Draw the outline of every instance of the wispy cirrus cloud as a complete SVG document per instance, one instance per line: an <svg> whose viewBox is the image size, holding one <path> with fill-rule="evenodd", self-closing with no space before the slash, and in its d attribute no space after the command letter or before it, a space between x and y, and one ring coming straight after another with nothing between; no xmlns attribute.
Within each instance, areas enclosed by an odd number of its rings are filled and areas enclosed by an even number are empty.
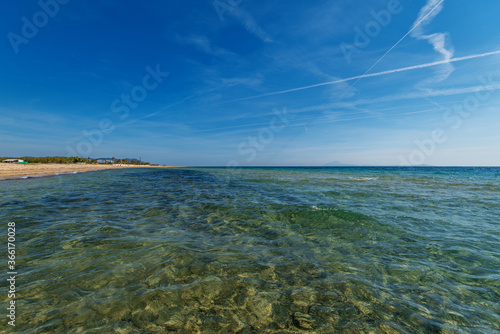
<svg viewBox="0 0 500 334"><path fill-rule="evenodd" d="M450 74L454 71L454 67L450 62L454 54L454 50L452 46L447 46L447 33L440 33L424 34L424 27L433 21L433 20L443 9L444 0L428 0L425 6L420 11L416 21L415 21L411 30L411 36L416 39L428 41L437 52L443 56L444 63L440 67L442 68L437 72L437 76L431 79L426 80L418 85L421 86L425 86L426 84L443 81L448 78Z"/></svg>
<svg viewBox="0 0 500 334"><path fill-rule="evenodd" d="M486 91L492 92L500 89L500 83L496 83L498 84L463 87L459 88L453 88L434 90L419 91L401 94L390 95L371 99L359 99L353 102L333 103L316 106L312 106L294 110L295 113L308 112L321 110L353 108L354 106L367 105L391 102L403 100L419 99L431 97L453 96L455 95L468 94ZM401 110L401 107L397 108Z"/></svg>
<svg viewBox="0 0 500 334"><path fill-rule="evenodd" d="M259 38L263 41L267 43L273 42L272 38L265 32L249 13L245 11L239 7L234 7L229 13L243 25L248 32L254 35Z"/></svg>
<svg viewBox="0 0 500 334"><path fill-rule="evenodd" d="M218 47L213 45L209 39L205 36L201 35L191 35L186 37L177 36L176 39L178 43L193 46L199 50L209 55L217 57L224 57L233 56L235 54L223 48Z"/></svg>

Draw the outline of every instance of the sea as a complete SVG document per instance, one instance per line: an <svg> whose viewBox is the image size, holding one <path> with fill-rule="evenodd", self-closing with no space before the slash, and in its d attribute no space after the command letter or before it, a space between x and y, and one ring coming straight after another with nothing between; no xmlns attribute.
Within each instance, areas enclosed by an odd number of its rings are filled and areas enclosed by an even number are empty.
<svg viewBox="0 0 500 334"><path fill-rule="evenodd" d="M396 167L256 168L153 168L112 170L47 177L0 181L0 217L3 245L1 272L2 281L0 331L22 333L425 333L500 333L500 168L453 167ZM15 224L15 267L8 269L8 223ZM11 301L15 303L15 327L8 325ZM10 281L11 271L15 271L15 297L9 297Z"/></svg>

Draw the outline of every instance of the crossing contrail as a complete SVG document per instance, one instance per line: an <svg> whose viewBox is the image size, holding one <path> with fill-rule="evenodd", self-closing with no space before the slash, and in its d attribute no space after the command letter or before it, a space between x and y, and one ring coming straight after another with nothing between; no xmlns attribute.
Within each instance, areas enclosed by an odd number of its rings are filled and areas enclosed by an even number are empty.
<svg viewBox="0 0 500 334"><path fill-rule="evenodd" d="M314 88L324 86L356 80L373 77L376 77L390 74L402 72L430 67L439 65L444 64L485 57L500 54L500 50L479 54L477 54L438 61L417 65L406 67L390 70L379 72L360 75L347 78L300 87L291 89L268 93L227 101L222 103L235 102L270 96L282 94Z"/></svg>

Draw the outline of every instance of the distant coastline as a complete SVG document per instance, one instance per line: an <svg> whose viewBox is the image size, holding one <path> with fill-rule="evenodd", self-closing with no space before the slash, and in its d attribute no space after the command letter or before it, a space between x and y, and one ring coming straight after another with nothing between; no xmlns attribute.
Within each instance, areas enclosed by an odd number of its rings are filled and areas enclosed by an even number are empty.
<svg viewBox="0 0 500 334"><path fill-rule="evenodd" d="M171 168L177 166L161 165L157 165L153 166L149 165L112 164L81 164L47 163L26 164L12 163L0 163L0 180L19 179L23 179L32 177L51 176L66 174L74 174L83 172L114 169L133 168Z"/></svg>

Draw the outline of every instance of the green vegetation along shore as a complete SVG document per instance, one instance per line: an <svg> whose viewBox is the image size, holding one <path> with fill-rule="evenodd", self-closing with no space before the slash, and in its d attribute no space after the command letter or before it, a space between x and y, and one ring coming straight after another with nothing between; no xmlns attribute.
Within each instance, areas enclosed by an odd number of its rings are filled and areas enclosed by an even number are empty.
<svg viewBox="0 0 500 334"><path fill-rule="evenodd" d="M141 165L149 165L149 162L143 162L137 159L123 158L90 158L75 157L53 156L51 157L15 157L15 159L20 159L28 163L52 163L67 164L82 163L95 164L99 163L103 164L116 163L124 164ZM14 158L12 157L2 157L0 160L1 161Z"/></svg>

